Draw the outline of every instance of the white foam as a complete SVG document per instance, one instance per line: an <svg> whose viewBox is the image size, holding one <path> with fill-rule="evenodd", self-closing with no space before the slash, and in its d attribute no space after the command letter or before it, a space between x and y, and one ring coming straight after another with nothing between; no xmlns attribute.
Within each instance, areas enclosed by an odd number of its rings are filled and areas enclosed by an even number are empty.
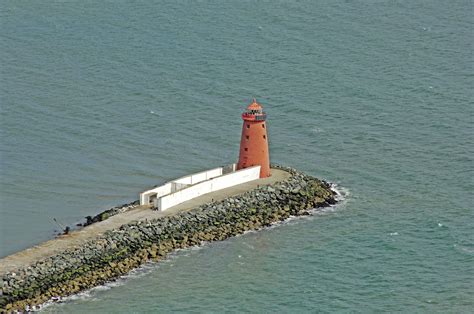
<svg viewBox="0 0 474 314"><path fill-rule="evenodd" d="M255 233L258 231L256 230L246 230L248 231L244 231L242 235L248 234L251 233Z"/></svg>
<svg viewBox="0 0 474 314"><path fill-rule="evenodd" d="M400 234L397 232L393 232L388 234L391 236L397 236Z"/></svg>
<svg viewBox="0 0 474 314"><path fill-rule="evenodd" d="M331 183L330 186L331 190L333 190L336 194L336 201L341 202L343 202L347 200L351 194L349 189L346 188L338 185L337 183Z"/></svg>
<svg viewBox="0 0 474 314"><path fill-rule="evenodd" d="M256 230L248 230L243 232L243 233L235 235L235 236L231 238L235 238L234 237L236 238L244 236L248 234L259 232L257 231L262 229L258 229Z"/></svg>
<svg viewBox="0 0 474 314"><path fill-rule="evenodd" d="M193 251L201 250L203 248L201 244L201 246L197 245L195 245L186 249Z"/></svg>

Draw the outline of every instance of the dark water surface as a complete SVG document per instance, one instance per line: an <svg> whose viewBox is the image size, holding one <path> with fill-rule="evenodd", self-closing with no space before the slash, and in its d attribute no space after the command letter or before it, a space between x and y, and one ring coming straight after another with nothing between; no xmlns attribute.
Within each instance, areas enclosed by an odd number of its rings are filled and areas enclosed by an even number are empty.
<svg viewBox="0 0 474 314"><path fill-rule="evenodd" d="M63 304L46 307L46 312L159 312L182 311L207 312L384 312L472 312L474 290L473 113L472 1L220 1L113 2L4 1L0 15L2 45L0 49L1 158L0 257L52 238L55 227L51 222L52 216L69 225L108 207L137 199L138 192L168 179L237 160L242 109L255 96L267 110L271 159L337 183L349 194L345 203L331 211L306 219L298 219L272 229L246 235L195 250L181 251L165 263L151 264L114 284L84 293Z"/></svg>

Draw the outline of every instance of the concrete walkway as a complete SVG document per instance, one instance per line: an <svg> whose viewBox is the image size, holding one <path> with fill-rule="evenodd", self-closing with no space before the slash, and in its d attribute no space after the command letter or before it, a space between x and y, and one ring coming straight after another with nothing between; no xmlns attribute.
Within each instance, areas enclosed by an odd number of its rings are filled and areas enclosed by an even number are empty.
<svg viewBox="0 0 474 314"><path fill-rule="evenodd" d="M37 261L61 252L69 248L78 247L83 243L96 237L108 230L119 228L121 225L136 221L161 217L192 209L204 204L214 201L219 201L229 197L238 195L263 185L267 185L284 180L291 176L288 172L278 169L272 169L272 176L268 178L260 179L242 184L218 191L207 194L201 196L170 208L163 212L154 211L148 206L140 206L126 212L115 215L102 222L95 223L81 229L48 241L8 256L0 260L0 276L10 271L27 266Z"/></svg>

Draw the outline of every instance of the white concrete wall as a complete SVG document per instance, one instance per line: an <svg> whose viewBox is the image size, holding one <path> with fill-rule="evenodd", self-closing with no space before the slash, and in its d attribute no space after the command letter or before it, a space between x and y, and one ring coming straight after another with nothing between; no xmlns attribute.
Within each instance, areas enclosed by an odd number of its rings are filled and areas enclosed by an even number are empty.
<svg viewBox="0 0 474 314"><path fill-rule="evenodd" d="M169 182L161 186L141 193L140 196L140 205L148 205L151 198L159 198L165 195L176 192L187 187L187 186L198 183L202 181L210 179L214 177L222 175L222 167L221 167L201 172L177 179Z"/></svg>
<svg viewBox="0 0 474 314"><path fill-rule="evenodd" d="M235 172L237 167L237 164L235 163L231 164L221 167L223 168L222 173L223 174L227 174L233 172Z"/></svg>
<svg viewBox="0 0 474 314"><path fill-rule="evenodd" d="M200 196L201 195L227 188L232 186L259 179L260 170L260 166L254 166L221 176L213 178L188 187L176 192L159 198L155 200L155 206L161 211L165 210L171 207L184 202Z"/></svg>
<svg viewBox="0 0 474 314"><path fill-rule="evenodd" d="M184 188L185 188L191 184L177 183L173 181L172 183L171 181L172 186L171 193L177 192L178 191Z"/></svg>
<svg viewBox="0 0 474 314"><path fill-rule="evenodd" d="M144 192L140 194L140 205L148 205L150 202L150 197L154 197L158 198L171 193L172 191L172 183L170 182L163 185L150 190Z"/></svg>
<svg viewBox="0 0 474 314"><path fill-rule="evenodd" d="M216 191L218 190L227 188L232 186L259 179L260 171L260 166L254 166L234 172L215 178L211 181L212 191Z"/></svg>
<svg viewBox="0 0 474 314"><path fill-rule="evenodd" d="M205 181L189 187L171 194L165 196L155 200L155 206L161 211L165 210L180 203L190 200L203 194L208 193L210 186L210 181Z"/></svg>
<svg viewBox="0 0 474 314"><path fill-rule="evenodd" d="M218 167L213 169L197 173L171 181L179 184L196 184L203 181L222 175L222 167Z"/></svg>
<svg viewBox="0 0 474 314"><path fill-rule="evenodd" d="M197 173L180 178L169 182L161 186L144 192L140 194L140 205L149 205L151 200L157 199L167 194L174 193L187 188L191 186L207 180L221 176L224 172L227 173L236 169L236 164L232 164L222 167L220 167Z"/></svg>

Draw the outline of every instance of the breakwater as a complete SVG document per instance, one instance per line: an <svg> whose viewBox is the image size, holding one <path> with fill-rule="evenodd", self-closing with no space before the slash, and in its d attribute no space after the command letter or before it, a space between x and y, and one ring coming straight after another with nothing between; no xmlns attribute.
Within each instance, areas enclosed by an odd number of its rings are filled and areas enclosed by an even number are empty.
<svg viewBox="0 0 474 314"><path fill-rule="evenodd" d="M3 311L23 310L27 307L43 303L52 298L63 297L104 283L125 274L149 260L159 260L165 258L167 254L177 249L198 245L205 241L219 241L252 230L257 230L293 216L308 215L313 208L329 206L336 203L335 194L328 183L289 168L278 167L292 174L288 179L266 186L262 186L237 196L230 197L222 201L209 203L187 211L155 219L128 223L116 229L108 231L94 239L85 243L78 248L70 249L36 262L29 266L3 274L0 301L0 307Z"/></svg>

